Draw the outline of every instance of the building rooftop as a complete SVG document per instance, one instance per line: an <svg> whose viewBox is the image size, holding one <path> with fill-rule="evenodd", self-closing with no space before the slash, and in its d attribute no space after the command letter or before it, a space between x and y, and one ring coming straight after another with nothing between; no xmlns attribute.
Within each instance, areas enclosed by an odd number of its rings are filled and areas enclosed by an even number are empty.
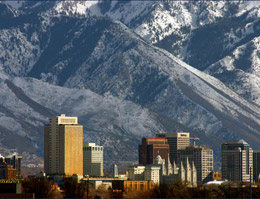
<svg viewBox="0 0 260 199"><path fill-rule="evenodd" d="M239 140L233 140L227 141L223 144L237 144L250 145L243 139Z"/></svg>
<svg viewBox="0 0 260 199"><path fill-rule="evenodd" d="M143 139L150 140L166 140L166 138L162 137L146 137Z"/></svg>
<svg viewBox="0 0 260 199"><path fill-rule="evenodd" d="M167 133L161 133L155 134L159 137L176 137L179 136L177 137L181 136L181 134L186 137L189 137L190 135L190 133L188 132L171 132Z"/></svg>
<svg viewBox="0 0 260 199"><path fill-rule="evenodd" d="M92 143L86 142L84 145L84 147L103 147L95 144L97 143Z"/></svg>
<svg viewBox="0 0 260 199"><path fill-rule="evenodd" d="M237 143L242 144L249 144L243 139L239 140L229 140L224 143L227 144L239 144Z"/></svg>

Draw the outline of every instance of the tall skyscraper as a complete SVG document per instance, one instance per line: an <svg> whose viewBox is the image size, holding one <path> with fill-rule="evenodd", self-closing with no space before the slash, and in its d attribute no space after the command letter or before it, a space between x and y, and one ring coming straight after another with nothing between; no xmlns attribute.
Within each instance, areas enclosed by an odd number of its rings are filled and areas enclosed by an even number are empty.
<svg viewBox="0 0 260 199"><path fill-rule="evenodd" d="M99 146L94 143L87 143L84 145L83 152L83 162L84 166L83 167L83 171L84 175L95 176L103 176L103 146Z"/></svg>
<svg viewBox="0 0 260 199"><path fill-rule="evenodd" d="M253 179L253 151L249 144L243 140L238 140L240 141L229 141L223 144L222 145L222 168L221 166L222 172L222 177L225 181L225 179L238 182L243 181L250 181L250 171L251 173L251 179Z"/></svg>
<svg viewBox="0 0 260 199"><path fill-rule="evenodd" d="M260 152L259 150L257 151L253 151L253 178L254 182L258 182L259 181L260 169Z"/></svg>
<svg viewBox="0 0 260 199"><path fill-rule="evenodd" d="M189 146L184 149L178 150L178 160L185 164L187 159L187 157L190 162L194 162L195 167L197 171L197 181L203 182L203 183L211 180L212 179L213 165L213 150L208 148L204 148L203 146Z"/></svg>
<svg viewBox="0 0 260 199"><path fill-rule="evenodd" d="M175 162L177 165L178 161L177 157L178 155L178 150L183 149L184 149L189 146L190 146L190 133L184 132L176 132L174 133L169 133L161 134L157 134L158 137L162 137L167 138L169 146L170 146L170 159L171 163Z"/></svg>
<svg viewBox="0 0 260 199"><path fill-rule="evenodd" d="M17 170L16 171L16 174L17 178L21 178L22 176L21 170L22 166L22 156L18 155L16 152L14 153L11 155L10 155L5 158L5 163L6 161L7 165L11 165L13 169Z"/></svg>
<svg viewBox="0 0 260 199"><path fill-rule="evenodd" d="M49 118L49 124L44 126L44 168L45 172L49 175L70 175L77 174L82 175L83 173L83 126L78 124L78 117L66 117L64 113L59 116Z"/></svg>
<svg viewBox="0 0 260 199"><path fill-rule="evenodd" d="M167 164L169 154L169 145L166 138L144 138L142 139L142 143L143 144L139 145L139 164L144 165L154 164L153 163L154 159L159 155L164 159L167 160L166 162Z"/></svg>

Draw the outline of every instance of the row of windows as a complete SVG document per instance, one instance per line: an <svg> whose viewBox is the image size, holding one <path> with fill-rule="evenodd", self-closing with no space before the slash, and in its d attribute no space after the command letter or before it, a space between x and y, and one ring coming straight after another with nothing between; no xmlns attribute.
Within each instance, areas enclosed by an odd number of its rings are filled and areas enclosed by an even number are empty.
<svg viewBox="0 0 260 199"><path fill-rule="evenodd" d="M76 123L76 120L74 119L61 119L61 122L64 123Z"/></svg>
<svg viewBox="0 0 260 199"><path fill-rule="evenodd" d="M101 147L84 147L83 150L86 151L103 151L103 148Z"/></svg>

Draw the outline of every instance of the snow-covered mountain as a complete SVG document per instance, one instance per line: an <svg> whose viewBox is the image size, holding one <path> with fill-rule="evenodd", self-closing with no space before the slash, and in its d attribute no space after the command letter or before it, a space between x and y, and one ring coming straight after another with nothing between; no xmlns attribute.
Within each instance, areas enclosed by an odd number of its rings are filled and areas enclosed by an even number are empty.
<svg viewBox="0 0 260 199"><path fill-rule="evenodd" d="M159 131L187 130L200 137L202 141L219 151L221 142L228 139L245 139L253 146L259 146L260 118L259 107L243 94L244 84L239 89L235 89L236 84L229 84L218 76L220 68L226 68L223 64L219 67L216 63L227 63L229 59L225 56L227 52L234 52L230 57L237 57L237 51L243 53L247 49L246 45L258 34L257 10L253 7L251 2L185 2L123 1L99 2L91 1L79 2L64 1L60 2L27 2L16 11L5 4L1 4L6 13L5 20L0 20L0 78L3 79L0 94L13 115L7 121L20 114L20 127L13 128L13 135L26 136L26 142L35 144L33 152L41 153L42 142L37 140L42 136L42 126L48 115L63 113L77 115L86 126L86 139L90 138L106 146L112 143L122 144L117 150L117 144L108 150L112 158L129 147L134 150L142 136L152 135ZM174 55L194 64L194 66L213 75L218 79L196 69L178 59ZM17 98L18 102L30 101L29 108L23 104L15 106L12 100ZM28 125L31 130L21 126L24 122L36 122ZM17 107L25 107L18 115ZM135 159L132 153L125 159ZM117 110L117 103L122 109L119 114ZM14 123L8 122L3 124L13 124L18 121L14 119ZM26 117L33 115L31 120ZM240 81L235 79L230 82ZM226 24L224 20L230 20ZM221 53L217 50L222 48ZM226 85L235 90L229 89ZM247 9L249 13L243 11ZM239 25L238 20L242 20Z"/></svg>
<svg viewBox="0 0 260 199"><path fill-rule="evenodd" d="M205 71L209 71L208 66L217 62L230 54L237 49L259 37L259 29L260 3L256 1L239 0L241 1L170 1L168 2L162 1L76 1L39 2L28 2L22 3L13 1L9 2L14 8L18 8L23 13L44 11L52 15L79 16L87 18L91 16L105 16L114 20L118 20L125 24L147 41L167 50L199 70ZM260 98L258 91L257 80L252 79L258 75L250 72L246 74L233 75L233 82L224 75L214 75L218 78L227 86L236 91L244 97L257 103L260 103L256 99ZM257 56L256 52L252 57L252 63L256 64ZM239 81L239 91L236 85ZM252 64L248 63L250 67L254 67ZM252 81L256 83L248 83ZM252 89L252 93L248 91Z"/></svg>
<svg viewBox="0 0 260 199"><path fill-rule="evenodd" d="M72 89L51 85L35 79L29 78L15 78L12 80L2 80L0 84L0 130L1 138L0 142L2 148L16 149L20 152L26 151L32 154L43 155L43 127L48 121L48 116L64 113L70 115L79 117L79 121L84 127L84 139L104 145L105 149L105 159L118 160L135 160L137 155L137 147L142 136L152 136L158 132L163 132L171 128L175 128L179 129L183 128L180 124L163 117L159 114L128 101L120 100L112 96L101 96L89 90L81 89ZM132 154L127 152L132 150ZM124 156L120 155L124 152Z"/></svg>
<svg viewBox="0 0 260 199"><path fill-rule="evenodd" d="M170 51L179 57L188 61L194 56L193 52L187 53L189 46L192 45L194 40L198 42L202 40L197 36L202 31L212 34L212 30L218 30L214 36L222 36L218 33L228 34L222 44L227 48L231 48L236 43L243 39L246 35L251 33L251 29L250 22L257 20L260 14L259 10L260 4L258 1L195 1L171 1L167 2L163 1L118 1L61 1L45 3L33 3L29 2L23 7L19 9L22 11L39 12L39 8L53 15L72 16L82 16L87 18L91 16L105 16L115 20L119 20L137 33L146 40L158 45ZM205 37L205 33L202 36Z"/></svg>
<svg viewBox="0 0 260 199"><path fill-rule="evenodd" d="M232 53L215 63L210 66L204 71L216 77L226 84L229 87L245 98L258 104L260 104L260 70L259 66L260 62L260 37L256 37L247 43L242 45L235 49Z"/></svg>
<svg viewBox="0 0 260 199"><path fill-rule="evenodd" d="M173 54L199 70L205 71L209 71L208 66L218 62L225 57L236 52L248 43L253 43L260 35L259 29L260 3L257 1L242 1L168 1L170 2L161 1L95 1L73 2L69 1L54 3L47 8L48 12L54 14L72 16L78 15L86 17L95 16L106 16L114 20L118 20L125 24L147 41L167 50ZM242 73L236 70L236 72L226 78L227 74L220 75L218 71L216 76L227 86L240 94L247 99L252 100L259 104L258 98L260 98L258 90L258 72L249 71ZM242 67L253 68L259 64L258 59L259 50L256 48L254 54L249 58L250 62L236 61L240 65L247 64ZM232 67L232 63L223 67Z"/></svg>

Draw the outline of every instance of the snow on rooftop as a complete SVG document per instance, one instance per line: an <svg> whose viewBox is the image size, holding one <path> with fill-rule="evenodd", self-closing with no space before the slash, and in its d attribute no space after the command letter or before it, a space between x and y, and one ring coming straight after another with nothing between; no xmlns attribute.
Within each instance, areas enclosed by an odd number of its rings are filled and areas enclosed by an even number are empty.
<svg viewBox="0 0 260 199"><path fill-rule="evenodd" d="M220 185L226 181L221 181L213 180L215 181L210 181L205 184L206 185Z"/></svg>

